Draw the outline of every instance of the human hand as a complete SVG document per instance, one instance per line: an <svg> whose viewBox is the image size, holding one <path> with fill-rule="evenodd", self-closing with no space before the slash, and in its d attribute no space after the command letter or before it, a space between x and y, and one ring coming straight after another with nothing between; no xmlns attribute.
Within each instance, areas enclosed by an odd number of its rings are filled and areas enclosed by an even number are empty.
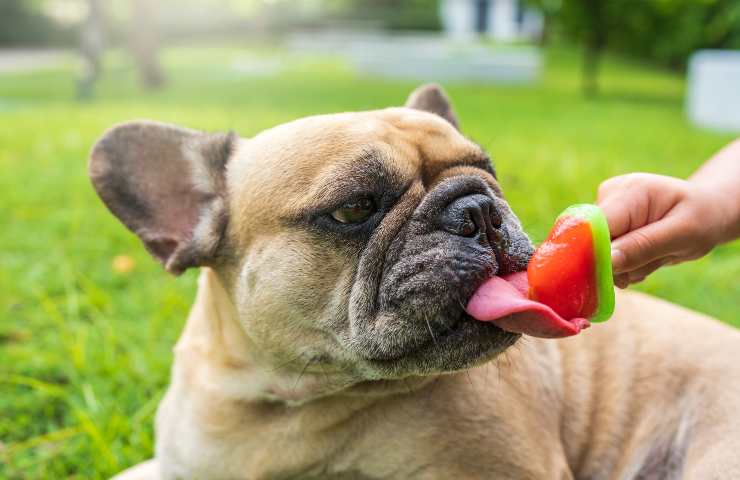
<svg viewBox="0 0 740 480"><path fill-rule="evenodd" d="M707 187L673 177L641 173L633 173L608 179L601 184L598 190L598 204L605 213L612 236L612 259L615 283L620 289L641 281L651 273L665 264L674 264L701 257L719 243L727 240L733 217L726 207L729 200Z"/></svg>

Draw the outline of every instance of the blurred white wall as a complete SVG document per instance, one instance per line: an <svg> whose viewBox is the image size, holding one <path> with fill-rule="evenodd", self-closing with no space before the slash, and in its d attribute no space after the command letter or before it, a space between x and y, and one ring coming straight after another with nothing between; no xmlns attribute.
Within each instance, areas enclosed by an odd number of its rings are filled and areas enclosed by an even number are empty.
<svg viewBox="0 0 740 480"><path fill-rule="evenodd" d="M490 36L496 40L505 41L510 41L514 40L518 37L520 25L517 17L519 6L517 0L489 0L489 3L487 24Z"/></svg>
<svg viewBox="0 0 740 480"><path fill-rule="evenodd" d="M445 32L450 36L457 39L468 38L481 34L502 42L509 42L519 40L529 40L537 38L542 33L543 21L542 14L537 10L525 7L521 0L440 0L440 15Z"/></svg>
<svg viewBox="0 0 740 480"><path fill-rule="evenodd" d="M688 116L693 123L703 127L723 131L740 131L740 51L722 50L702 50L693 54L689 61L687 97L686 103Z"/></svg>

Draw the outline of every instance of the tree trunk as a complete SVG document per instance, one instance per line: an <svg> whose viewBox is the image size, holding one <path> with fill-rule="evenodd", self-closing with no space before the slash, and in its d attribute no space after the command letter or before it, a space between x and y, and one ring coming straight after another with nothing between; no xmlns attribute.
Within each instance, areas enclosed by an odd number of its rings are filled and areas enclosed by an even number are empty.
<svg viewBox="0 0 740 480"><path fill-rule="evenodd" d="M80 52L83 62L83 69L77 84L77 94L79 99L86 100L91 99L94 95L94 87L102 71L102 63L101 58L104 52L105 43L104 26L104 16L102 8L102 4L100 0L87 0L88 8L88 14L82 26L80 36Z"/></svg>
<svg viewBox="0 0 740 480"><path fill-rule="evenodd" d="M582 70L582 86L583 92L586 96L591 97L598 95L599 91L598 76L600 59L602 51L602 47L587 44L585 47Z"/></svg>
<svg viewBox="0 0 740 480"><path fill-rule="evenodd" d="M157 27L157 2L148 0L131 0L131 27L129 31L129 44L137 66L141 83L147 89L155 89L165 85L165 76L158 61L159 39Z"/></svg>
<svg viewBox="0 0 740 480"><path fill-rule="evenodd" d="M602 53L607 43L607 28L605 14L605 6L603 0L581 0L586 19L586 26L584 32L584 52L582 78L582 86L584 94L591 97L597 95L599 90L598 78L600 61Z"/></svg>

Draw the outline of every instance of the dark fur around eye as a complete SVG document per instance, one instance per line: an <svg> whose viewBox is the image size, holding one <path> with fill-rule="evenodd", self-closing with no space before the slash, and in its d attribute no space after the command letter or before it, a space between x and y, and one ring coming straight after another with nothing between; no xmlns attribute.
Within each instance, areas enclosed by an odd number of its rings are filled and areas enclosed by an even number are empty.
<svg viewBox="0 0 740 480"><path fill-rule="evenodd" d="M389 191L387 190L378 192L374 194L359 193L335 207L326 208L314 214L310 222L313 226L333 233L359 239L368 238L373 231L380 223L385 215L393 206L403 192ZM361 221L353 223L344 223L335 219L334 212L346 205L358 201L358 199L368 199L372 201L374 211L365 219Z"/></svg>
<svg viewBox="0 0 740 480"><path fill-rule="evenodd" d="M346 224L354 224L363 223L373 215L377 210L374 199L367 197L360 197L344 204L339 208L330 214L332 218L341 223Z"/></svg>

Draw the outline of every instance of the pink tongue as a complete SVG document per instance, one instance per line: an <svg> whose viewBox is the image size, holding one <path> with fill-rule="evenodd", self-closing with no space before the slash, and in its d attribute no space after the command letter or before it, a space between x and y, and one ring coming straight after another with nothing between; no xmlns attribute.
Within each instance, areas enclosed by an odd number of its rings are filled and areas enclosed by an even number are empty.
<svg viewBox="0 0 740 480"><path fill-rule="evenodd" d="M519 272L505 277L493 277L488 280L474 293L466 308L467 313L479 321L490 321L500 328L509 332L522 333L537 337L554 338L571 336L590 326L588 319L578 318L567 320L563 318L546 305L527 299L528 284L526 272Z"/></svg>

